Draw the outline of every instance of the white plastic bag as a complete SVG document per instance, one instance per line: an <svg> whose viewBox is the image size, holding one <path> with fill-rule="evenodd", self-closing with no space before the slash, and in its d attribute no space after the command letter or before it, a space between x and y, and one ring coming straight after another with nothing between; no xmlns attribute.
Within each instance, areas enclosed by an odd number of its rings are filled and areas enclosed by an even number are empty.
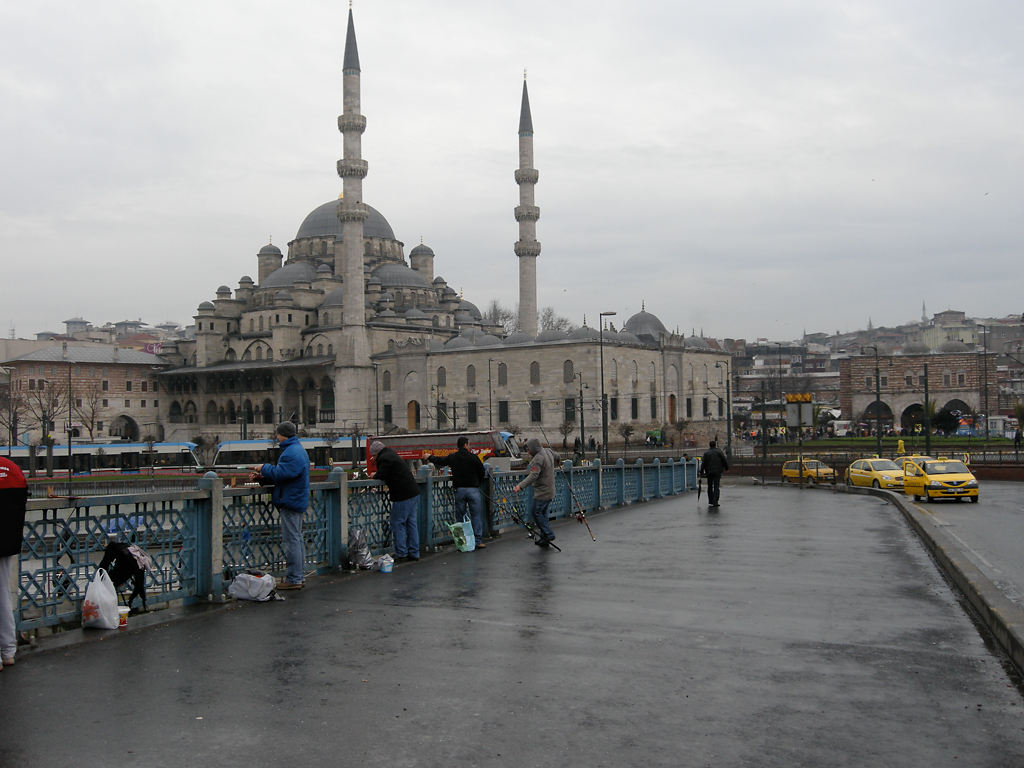
<svg viewBox="0 0 1024 768"><path fill-rule="evenodd" d="M97 569L95 576L88 586L82 606L82 626L104 629L118 629L119 620L117 594L114 586L105 569Z"/></svg>
<svg viewBox="0 0 1024 768"><path fill-rule="evenodd" d="M275 588L276 584L273 576L266 574L259 576L248 573L239 573L232 581L228 588L229 595L236 599L254 601L267 601L271 599L271 594Z"/></svg>

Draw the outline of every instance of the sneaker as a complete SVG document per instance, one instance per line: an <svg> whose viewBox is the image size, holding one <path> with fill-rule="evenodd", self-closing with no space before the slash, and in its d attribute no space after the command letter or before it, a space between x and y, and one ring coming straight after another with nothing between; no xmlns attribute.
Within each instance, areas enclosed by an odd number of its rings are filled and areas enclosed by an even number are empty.
<svg viewBox="0 0 1024 768"><path fill-rule="evenodd" d="M15 664L15 660L13 656L11 657L3 657L2 662L2 666L12 666Z"/></svg>
<svg viewBox="0 0 1024 768"><path fill-rule="evenodd" d="M300 590L304 588L304 583L298 583L286 581L280 581L276 586L276 590Z"/></svg>
<svg viewBox="0 0 1024 768"><path fill-rule="evenodd" d="M535 539L534 542L537 545L545 548L549 547L549 539L542 537L541 538Z"/></svg>
<svg viewBox="0 0 1024 768"><path fill-rule="evenodd" d="M487 545L482 541L477 541L476 545L476 549L481 549L486 548Z"/></svg>

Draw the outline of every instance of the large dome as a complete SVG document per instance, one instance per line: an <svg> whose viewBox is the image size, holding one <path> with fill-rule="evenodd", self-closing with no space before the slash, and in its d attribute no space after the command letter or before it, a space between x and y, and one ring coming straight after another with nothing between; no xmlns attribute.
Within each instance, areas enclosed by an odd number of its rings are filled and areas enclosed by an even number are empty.
<svg viewBox="0 0 1024 768"><path fill-rule="evenodd" d="M268 275L261 284L260 288L281 287L289 287L298 282L312 282L316 277L316 266L308 261L299 261L287 264Z"/></svg>
<svg viewBox="0 0 1024 768"><path fill-rule="evenodd" d="M295 239L323 237L334 237L342 240L342 222L338 219L337 210L339 200L335 199L323 204L308 214L298 229ZM364 223L364 236L392 240L396 239L391 227L382 214L371 206L367 205L368 217Z"/></svg>
<svg viewBox="0 0 1024 768"><path fill-rule="evenodd" d="M380 281L383 286L389 287L430 288L430 284L422 274L410 268L404 264L400 264L396 262L389 262L380 265L373 270L372 275Z"/></svg>
<svg viewBox="0 0 1024 768"><path fill-rule="evenodd" d="M628 332L641 339L646 337L650 340L657 341L662 334L667 334L667 331L659 318L652 314L644 310L635 314L626 321L623 330Z"/></svg>

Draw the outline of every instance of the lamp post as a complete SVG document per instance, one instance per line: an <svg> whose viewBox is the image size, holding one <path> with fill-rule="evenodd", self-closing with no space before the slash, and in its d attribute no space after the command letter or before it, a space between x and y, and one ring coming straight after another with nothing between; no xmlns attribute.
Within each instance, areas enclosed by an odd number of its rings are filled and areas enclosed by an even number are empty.
<svg viewBox="0 0 1024 768"><path fill-rule="evenodd" d="M375 434L380 435L379 396L379 363L373 363L375 382Z"/></svg>
<svg viewBox="0 0 1024 768"><path fill-rule="evenodd" d="M986 454L988 453L989 443L989 412L987 364L989 327L982 325L983 337L982 376L984 415L985 440Z"/></svg>
<svg viewBox="0 0 1024 768"><path fill-rule="evenodd" d="M878 353L878 349L877 345L866 345L861 347L862 353L864 349L871 349L874 351L875 363L874 371L875 377L875 390L876 400L874 405L876 420L876 452L880 458L882 454L881 415L880 386L880 374Z"/></svg>
<svg viewBox="0 0 1024 768"><path fill-rule="evenodd" d="M720 361L715 363L715 368L720 368L724 366L726 373L727 427L727 441L726 450L727 456L731 457L732 436L731 405L731 375L729 361Z"/></svg>
<svg viewBox="0 0 1024 768"><path fill-rule="evenodd" d="M925 439L925 455L931 455L931 427L929 388L928 369L928 363L923 363L924 377L924 417Z"/></svg>
<svg viewBox="0 0 1024 768"><path fill-rule="evenodd" d="M586 448L585 435L583 391L585 386L582 379L582 372L577 372L576 376L579 380L580 384L579 389L579 401L580 423L580 449L585 459Z"/></svg>
<svg viewBox="0 0 1024 768"><path fill-rule="evenodd" d="M613 316L618 313L614 311L599 312L599 342L601 394L602 441L604 456L604 462L608 463L608 408L607 395L605 389L603 349L603 318L609 316Z"/></svg>

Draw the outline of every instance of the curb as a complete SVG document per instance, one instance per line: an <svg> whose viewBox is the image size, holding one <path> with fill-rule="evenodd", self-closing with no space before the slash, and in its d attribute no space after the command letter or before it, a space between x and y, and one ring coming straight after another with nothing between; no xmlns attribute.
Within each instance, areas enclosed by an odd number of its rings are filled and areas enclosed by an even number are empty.
<svg viewBox="0 0 1024 768"><path fill-rule="evenodd" d="M1024 609L1006 597L986 575L964 556L960 547L931 517L902 495L890 491L842 486L837 486L836 492L871 495L887 500L899 509L911 528L924 544L943 573L964 595L982 624L987 628L1019 674L1024 675Z"/></svg>

